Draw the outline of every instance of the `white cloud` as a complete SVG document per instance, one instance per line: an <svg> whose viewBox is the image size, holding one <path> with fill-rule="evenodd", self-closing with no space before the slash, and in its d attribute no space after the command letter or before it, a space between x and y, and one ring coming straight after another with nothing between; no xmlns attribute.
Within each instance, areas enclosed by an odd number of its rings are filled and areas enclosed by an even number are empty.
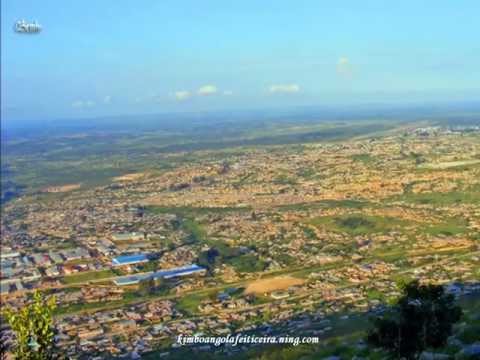
<svg viewBox="0 0 480 360"><path fill-rule="evenodd" d="M353 74L353 69L351 64L348 58L346 57L341 57L338 61L336 66L336 70L338 75L347 78L352 76Z"/></svg>
<svg viewBox="0 0 480 360"><path fill-rule="evenodd" d="M108 95L104 97L103 102L105 104L110 104L111 102L111 97L112 96Z"/></svg>
<svg viewBox="0 0 480 360"><path fill-rule="evenodd" d="M180 91L176 91L174 94L174 98L175 96L176 100L181 101L188 99L191 95L190 91L182 90Z"/></svg>
<svg viewBox="0 0 480 360"><path fill-rule="evenodd" d="M229 96L233 95L233 91L229 90L225 90L223 93L223 95L228 96Z"/></svg>
<svg viewBox="0 0 480 360"><path fill-rule="evenodd" d="M94 101L90 100L84 100L86 101L80 100L75 100L77 101L72 102L71 106L74 108L89 108L94 107L96 103Z"/></svg>
<svg viewBox="0 0 480 360"><path fill-rule="evenodd" d="M348 65L349 63L349 59L346 57L341 57L338 62L339 65Z"/></svg>
<svg viewBox="0 0 480 360"><path fill-rule="evenodd" d="M180 90L173 93L172 96L174 98L178 101L182 101L190 98L196 96L206 96L213 95L219 93L219 89L214 85L204 85L199 88L195 93L195 91L185 90ZM223 95L231 95L234 93L231 91L225 91L224 90Z"/></svg>
<svg viewBox="0 0 480 360"><path fill-rule="evenodd" d="M212 95L216 93L218 91L216 86L212 85L207 85L200 87L197 92L198 95L203 96Z"/></svg>
<svg viewBox="0 0 480 360"><path fill-rule="evenodd" d="M300 90L300 86L296 84L274 84L276 85L272 85L268 88L268 92L273 94L276 93L298 93Z"/></svg>

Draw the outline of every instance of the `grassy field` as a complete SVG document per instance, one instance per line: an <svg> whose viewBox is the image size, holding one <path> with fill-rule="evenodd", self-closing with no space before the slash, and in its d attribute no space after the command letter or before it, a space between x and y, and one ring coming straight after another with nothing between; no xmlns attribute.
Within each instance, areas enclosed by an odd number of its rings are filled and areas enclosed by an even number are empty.
<svg viewBox="0 0 480 360"><path fill-rule="evenodd" d="M480 186L476 185L468 188L462 191L454 191L439 193L441 192L432 192L416 193L408 192L394 199L408 203L437 206L445 206L459 204L478 204L480 201Z"/></svg>
<svg viewBox="0 0 480 360"><path fill-rule="evenodd" d="M199 306L201 302L205 297L202 296L198 294L194 294L190 295L187 295L181 298L179 302L177 302L176 307L179 310L189 315L193 315L198 313L198 306Z"/></svg>
<svg viewBox="0 0 480 360"><path fill-rule="evenodd" d="M344 233L355 236L356 235L365 235L377 233L384 233L395 230L400 230L402 226L408 224L406 221L397 219L396 218L376 216L370 216L359 213L358 214L335 216L327 216L314 218L309 222L314 226L337 232Z"/></svg>
<svg viewBox="0 0 480 360"><path fill-rule="evenodd" d="M437 224L427 225L419 228L419 231L425 233L429 234L433 236L453 236L463 234L468 231L467 227L467 223L465 219L457 218L450 218L444 222Z"/></svg>
<svg viewBox="0 0 480 360"><path fill-rule="evenodd" d="M280 211L303 211L311 209L332 208L342 208L361 209L365 207L369 206L369 202L362 200L324 200L320 201L306 203L302 203L283 205L278 206L276 209Z"/></svg>
<svg viewBox="0 0 480 360"><path fill-rule="evenodd" d="M74 274L72 275L65 276L60 280L65 284L73 284L82 283L94 280L99 280L107 278L117 276L112 270L102 270L100 271L92 271Z"/></svg>
<svg viewBox="0 0 480 360"><path fill-rule="evenodd" d="M354 155L351 157L353 161L360 162L367 164L372 163L375 159L376 158L369 154L357 154L359 155Z"/></svg>
<svg viewBox="0 0 480 360"><path fill-rule="evenodd" d="M440 170L452 168L463 167L479 164L480 160L474 159L474 160L452 161L448 162L432 163L422 164L418 167L423 168L432 169L436 170Z"/></svg>

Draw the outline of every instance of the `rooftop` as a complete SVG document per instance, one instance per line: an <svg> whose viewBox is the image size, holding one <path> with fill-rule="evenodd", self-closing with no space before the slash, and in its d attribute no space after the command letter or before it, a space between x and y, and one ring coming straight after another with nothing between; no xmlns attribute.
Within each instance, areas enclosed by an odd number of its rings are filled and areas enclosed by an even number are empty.
<svg viewBox="0 0 480 360"><path fill-rule="evenodd" d="M139 254L135 255L131 255L121 256L112 259L112 265L115 266L131 264L148 261L148 259L147 255L143 254Z"/></svg>

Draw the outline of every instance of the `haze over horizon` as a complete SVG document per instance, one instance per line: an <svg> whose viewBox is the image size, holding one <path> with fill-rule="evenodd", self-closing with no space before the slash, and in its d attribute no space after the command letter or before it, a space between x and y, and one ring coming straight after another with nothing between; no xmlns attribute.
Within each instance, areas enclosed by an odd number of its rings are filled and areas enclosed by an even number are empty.
<svg viewBox="0 0 480 360"><path fill-rule="evenodd" d="M245 109L348 104L422 102L455 102L472 101L480 98L480 47L476 46L479 36L477 21L480 3L468 0L458 3L427 0L420 4L412 0L386 4L381 1L347 1L334 3L271 1L234 3L181 1L122 3L112 1L72 3L60 7L58 1L19 1L2 4L2 100L2 119L9 121L99 117L125 114L210 111L226 109ZM44 30L38 35L19 35L11 28L18 19L37 20Z"/></svg>

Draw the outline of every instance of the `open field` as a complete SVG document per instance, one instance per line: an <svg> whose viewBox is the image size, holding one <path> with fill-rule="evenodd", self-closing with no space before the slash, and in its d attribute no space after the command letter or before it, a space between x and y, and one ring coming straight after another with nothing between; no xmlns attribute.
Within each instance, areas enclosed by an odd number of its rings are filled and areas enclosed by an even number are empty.
<svg viewBox="0 0 480 360"><path fill-rule="evenodd" d="M334 231L343 232L353 235L380 233L402 229L408 222L396 218L364 215L359 213L345 216L323 217L319 217L312 220L311 224L318 227L324 227Z"/></svg>
<svg viewBox="0 0 480 360"><path fill-rule="evenodd" d="M439 169L439 170L465 166L472 165L480 164L480 160L476 159L472 160L454 161L436 163L432 163L424 164L420 165L421 168L432 169Z"/></svg>
<svg viewBox="0 0 480 360"><path fill-rule="evenodd" d="M42 192L51 193L59 193L68 192L79 189L81 186L80 182L79 184L69 184L58 186L54 186L48 187L43 189Z"/></svg>
<svg viewBox="0 0 480 360"><path fill-rule="evenodd" d="M71 275L64 276L61 281L66 284L72 285L70 284L84 283L89 281L106 279L117 275L110 270L104 270L100 271L95 271L83 272Z"/></svg>
<svg viewBox="0 0 480 360"><path fill-rule="evenodd" d="M130 173L132 174L127 174L120 176L115 177L114 176L113 181L118 181L122 182L138 180L147 175L146 173Z"/></svg>
<svg viewBox="0 0 480 360"><path fill-rule="evenodd" d="M283 290L287 289L292 286L300 285L304 283L303 279L296 278L289 276L283 276L267 279L260 279L248 284L245 290L245 293L248 294L252 293L261 294L267 293L278 290Z"/></svg>

